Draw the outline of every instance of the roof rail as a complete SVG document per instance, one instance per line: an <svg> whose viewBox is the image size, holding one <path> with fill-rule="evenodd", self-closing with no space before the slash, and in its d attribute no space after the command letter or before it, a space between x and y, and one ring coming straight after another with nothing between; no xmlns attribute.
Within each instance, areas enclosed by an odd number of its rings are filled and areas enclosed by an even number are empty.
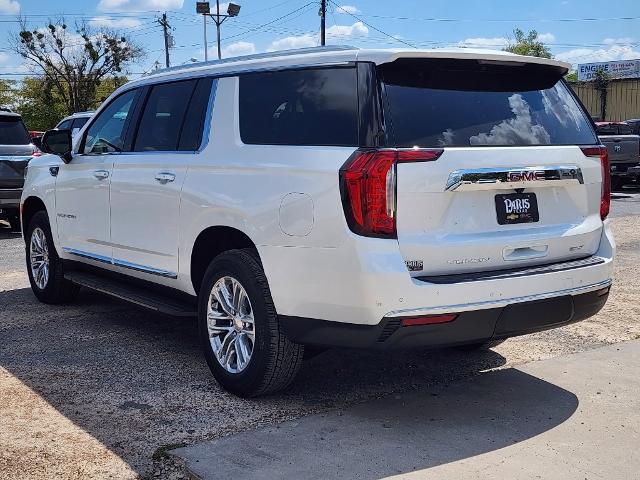
<svg viewBox="0 0 640 480"><path fill-rule="evenodd" d="M149 76L173 71L177 71L196 67L213 66L242 61L277 58L296 55L316 53L346 51L359 49L356 47L341 45L335 46L324 46L285 50L247 55L227 58L218 60L213 60L202 62L198 62L161 69L154 70L146 75Z"/></svg>

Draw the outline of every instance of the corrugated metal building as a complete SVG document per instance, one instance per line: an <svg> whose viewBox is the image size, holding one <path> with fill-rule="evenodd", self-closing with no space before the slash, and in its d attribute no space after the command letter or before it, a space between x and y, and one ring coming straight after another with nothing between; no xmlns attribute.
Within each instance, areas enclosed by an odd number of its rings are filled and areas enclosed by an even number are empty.
<svg viewBox="0 0 640 480"><path fill-rule="evenodd" d="M611 80L609 84L607 92L606 121L620 121L635 118L640 118L640 79L623 79L621 80ZM601 120L601 103L600 92L593 87L593 83L589 82L571 82L569 84L586 107L594 119Z"/></svg>

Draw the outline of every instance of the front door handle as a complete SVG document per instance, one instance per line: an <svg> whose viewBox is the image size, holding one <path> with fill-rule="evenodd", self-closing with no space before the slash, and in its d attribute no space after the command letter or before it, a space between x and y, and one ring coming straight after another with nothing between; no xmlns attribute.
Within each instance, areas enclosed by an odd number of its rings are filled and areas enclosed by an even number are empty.
<svg viewBox="0 0 640 480"><path fill-rule="evenodd" d="M155 177L155 181L156 180L163 185L174 181L176 177L175 174L168 172L160 172L162 173L158 173Z"/></svg>
<svg viewBox="0 0 640 480"><path fill-rule="evenodd" d="M109 172L105 170L97 170L93 172L94 177L100 180L101 180L105 179L109 177Z"/></svg>

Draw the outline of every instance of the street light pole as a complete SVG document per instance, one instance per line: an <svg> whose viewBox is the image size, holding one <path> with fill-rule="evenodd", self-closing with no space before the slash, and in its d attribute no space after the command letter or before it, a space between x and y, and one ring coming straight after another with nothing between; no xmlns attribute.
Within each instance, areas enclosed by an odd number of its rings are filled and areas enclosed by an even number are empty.
<svg viewBox="0 0 640 480"><path fill-rule="evenodd" d="M196 2L196 12L203 15L204 19L204 37L205 61L208 61L208 55L206 25L206 17L209 16L213 19L216 25L217 33L217 43L218 59L222 59L221 44L221 24L228 18L238 16L241 6L233 3L229 3L226 14L220 14L220 4L219 0L216 0L216 13L214 14L210 13L210 6L209 2Z"/></svg>
<svg viewBox="0 0 640 480"><path fill-rule="evenodd" d="M208 61L208 57L207 38L207 15L203 15L204 36L204 48L205 54L204 52L205 57L205 61Z"/></svg>

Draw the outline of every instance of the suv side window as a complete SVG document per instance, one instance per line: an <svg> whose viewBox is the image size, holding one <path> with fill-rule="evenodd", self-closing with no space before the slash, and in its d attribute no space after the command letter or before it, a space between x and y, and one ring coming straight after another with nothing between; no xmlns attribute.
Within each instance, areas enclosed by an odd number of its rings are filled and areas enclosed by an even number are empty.
<svg viewBox="0 0 640 480"><path fill-rule="evenodd" d="M239 109L241 138L245 144L280 145L340 146L358 146L358 96L356 68L337 68L333 67L245 74L240 76L240 96Z"/></svg>
<svg viewBox="0 0 640 480"><path fill-rule="evenodd" d="M138 151L177 151L180 135L187 111L197 80L188 80L156 85L152 86L147 98L142 115L133 150Z"/></svg>
<svg viewBox="0 0 640 480"><path fill-rule="evenodd" d="M67 119L60 123L56 128L60 130L66 130L71 128L71 119Z"/></svg>
<svg viewBox="0 0 640 480"><path fill-rule="evenodd" d="M124 143L126 130L125 129L126 122L133 109L132 108L137 91L133 89L122 94L115 99L101 112L98 115L88 129L84 138L82 153L87 154L99 154L122 151Z"/></svg>
<svg viewBox="0 0 640 480"><path fill-rule="evenodd" d="M209 99L212 92L212 88L213 78L201 78L198 82L192 96L182 128L178 148L181 151L196 151L201 147L205 120L209 106Z"/></svg>

